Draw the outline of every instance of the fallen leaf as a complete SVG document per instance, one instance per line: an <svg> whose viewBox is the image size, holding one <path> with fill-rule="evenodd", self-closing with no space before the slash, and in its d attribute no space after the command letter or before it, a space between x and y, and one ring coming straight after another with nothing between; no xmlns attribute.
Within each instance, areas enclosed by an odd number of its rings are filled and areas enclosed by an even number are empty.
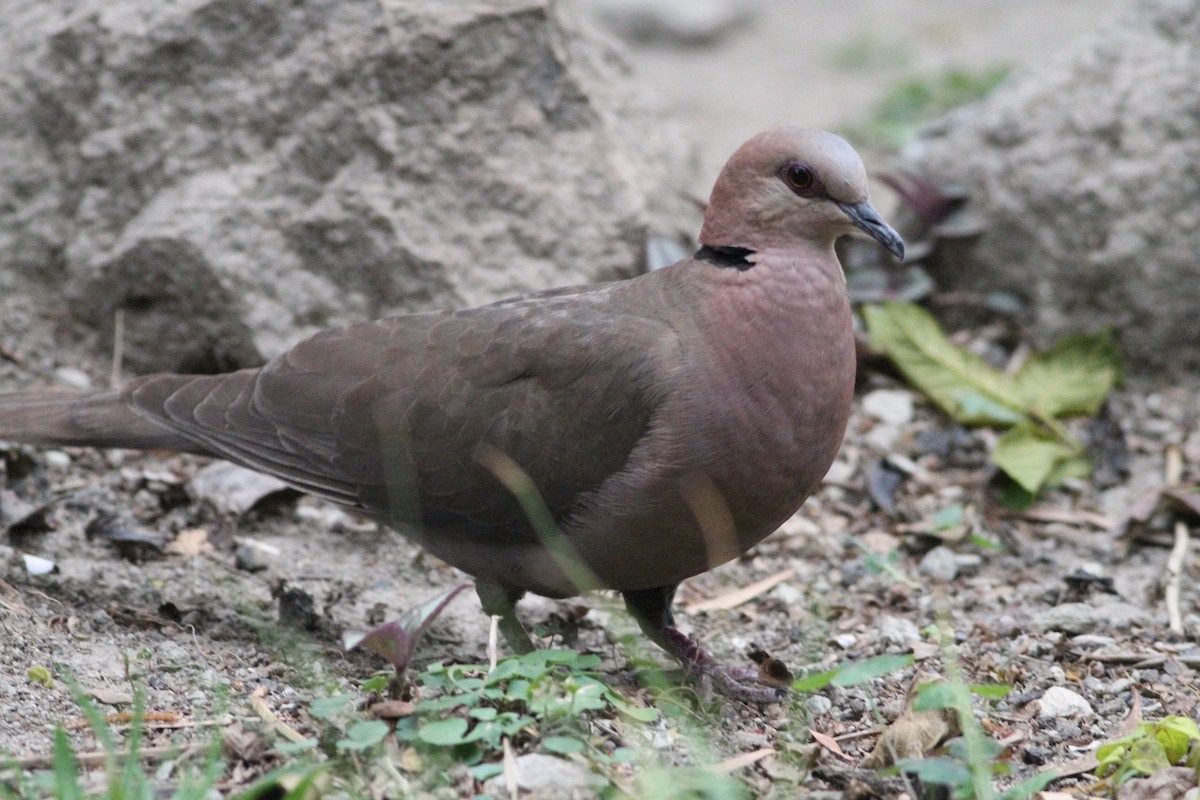
<svg viewBox="0 0 1200 800"><path fill-rule="evenodd" d="M162 548L167 552L187 557L195 557L213 551L213 546L208 540L208 533L206 529L200 528L192 528L180 532L175 539Z"/></svg>
<svg viewBox="0 0 1200 800"><path fill-rule="evenodd" d="M959 733L957 717L954 708L943 708L925 711L914 711L913 706L920 688L934 684L945 684L945 679L933 672L919 672L910 686L901 715L882 733L873 750L863 759L862 766L869 769L877 769L891 766L902 759L920 759L942 741Z"/></svg>
<svg viewBox="0 0 1200 800"><path fill-rule="evenodd" d="M87 693L94 699L99 702L108 705L119 706L132 704L134 699L130 691L122 689L112 689L100 687L86 689Z"/></svg>
<svg viewBox="0 0 1200 800"><path fill-rule="evenodd" d="M226 462L215 462L196 474L187 486L188 492L195 498L209 502L221 513L241 515L268 497L283 492L295 491L284 482L276 478Z"/></svg>
<svg viewBox="0 0 1200 800"><path fill-rule="evenodd" d="M809 728L809 731L815 741L834 755L848 762L852 763L854 759L843 751L837 741L829 736Z"/></svg>
<svg viewBox="0 0 1200 800"><path fill-rule="evenodd" d="M769 577L713 598L687 605L684 609L689 614L713 610L726 610L734 608L764 593L779 584L795 576L795 570L790 568L784 570Z"/></svg>

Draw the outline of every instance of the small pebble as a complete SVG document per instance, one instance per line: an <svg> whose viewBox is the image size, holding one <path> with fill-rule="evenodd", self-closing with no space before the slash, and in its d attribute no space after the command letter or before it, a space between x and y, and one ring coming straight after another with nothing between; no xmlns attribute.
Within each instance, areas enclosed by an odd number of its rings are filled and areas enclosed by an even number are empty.
<svg viewBox="0 0 1200 800"><path fill-rule="evenodd" d="M242 544L235 550L235 562L238 569L253 573L265 570L269 567L264 552L261 548L248 544Z"/></svg>
<svg viewBox="0 0 1200 800"><path fill-rule="evenodd" d="M811 716L815 717L822 716L829 713L832 708L832 701L823 695L813 695L805 699L804 703L805 707Z"/></svg>
<svg viewBox="0 0 1200 800"><path fill-rule="evenodd" d="M886 615L879 619L878 631L881 638L889 644L899 647L908 647L912 642L919 641L920 635L918 628L913 622L905 618Z"/></svg>
<svg viewBox="0 0 1200 800"><path fill-rule="evenodd" d="M1071 718L1093 714L1093 709L1087 700L1072 690L1057 685L1046 690L1039 701L1038 712L1038 719L1052 719Z"/></svg>
<svg viewBox="0 0 1200 800"><path fill-rule="evenodd" d="M65 452L60 450L48 450L43 452L43 458L47 466L54 469L65 469L69 468L72 462L71 456Z"/></svg>
<svg viewBox="0 0 1200 800"><path fill-rule="evenodd" d="M930 550L921 560L918 567L919 572L932 580L942 583L951 583L958 574L958 564L955 552L944 546L937 546Z"/></svg>
<svg viewBox="0 0 1200 800"><path fill-rule="evenodd" d="M833 642L839 647L844 650L853 647L857 642L857 638L855 635L848 633L833 636Z"/></svg>
<svg viewBox="0 0 1200 800"><path fill-rule="evenodd" d="M92 382L89 376L84 372L78 368L67 366L57 368L54 372L54 377L60 383L73 389L82 390L87 390L92 388Z"/></svg>
<svg viewBox="0 0 1200 800"><path fill-rule="evenodd" d="M888 390L883 389L870 392L862 398L862 409L864 413L887 424L895 426L901 426L910 422L913 417L913 398L909 392L900 390Z"/></svg>

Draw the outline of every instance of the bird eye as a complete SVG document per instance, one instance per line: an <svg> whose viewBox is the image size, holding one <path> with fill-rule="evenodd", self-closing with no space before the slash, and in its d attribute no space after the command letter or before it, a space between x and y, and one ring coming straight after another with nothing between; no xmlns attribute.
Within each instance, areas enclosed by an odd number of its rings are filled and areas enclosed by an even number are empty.
<svg viewBox="0 0 1200 800"><path fill-rule="evenodd" d="M813 171L809 168L801 164L790 164L785 171L785 179L792 191L803 192L812 188L815 182L815 177Z"/></svg>

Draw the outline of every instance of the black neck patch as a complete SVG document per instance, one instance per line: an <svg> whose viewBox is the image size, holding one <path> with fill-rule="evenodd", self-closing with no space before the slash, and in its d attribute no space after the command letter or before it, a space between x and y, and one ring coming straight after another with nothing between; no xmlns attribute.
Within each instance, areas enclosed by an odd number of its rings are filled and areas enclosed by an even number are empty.
<svg viewBox="0 0 1200 800"><path fill-rule="evenodd" d="M740 271L746 271L755 265L746 258L755 253L753 249L735 246L715 246L703 245L694 253L694 258L711 263L716 266L726 268L734 268Z"/></svg>

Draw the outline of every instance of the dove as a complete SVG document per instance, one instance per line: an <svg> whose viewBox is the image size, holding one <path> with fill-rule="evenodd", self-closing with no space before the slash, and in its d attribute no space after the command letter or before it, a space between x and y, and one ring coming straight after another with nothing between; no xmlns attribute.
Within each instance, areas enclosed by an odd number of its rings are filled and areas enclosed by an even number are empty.
<svg viewBox="0 0 1200 800"><path fill-rule="evenodd" d="M537 292L470 309L409 314L317 333L259 367L212 375L156 374L135 378L122 388L78 393L33 389L0 395L0 439L43 445L186 451L235 462L389 524L439 558L472 575L485 612L501 616L501 631L515 650L531 648L514 606L527 591L559 599L599 588L618 591L647 636L679 660L702 684L732 697L766 702L779 696L747 669L723 665L677 629L670 604L680 582L737 557L782 525L818 486L840 447L852 405L856 365L850 301L833 242L859 230L902 260L903 241L870 204L865 166L848 142L828 132L786 127L757 134L736 151L715 180L694 255L664 268L621 281Z"/></svg>

